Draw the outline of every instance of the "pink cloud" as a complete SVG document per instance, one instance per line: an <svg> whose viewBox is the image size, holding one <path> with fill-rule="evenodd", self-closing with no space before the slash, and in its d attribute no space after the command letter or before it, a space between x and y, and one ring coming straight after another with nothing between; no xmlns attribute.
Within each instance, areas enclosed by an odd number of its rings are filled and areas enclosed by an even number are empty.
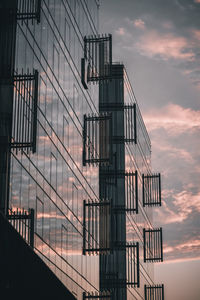
<svg viewBox="0 0 200 300"><path fill-rule="evenodd" d="M200 30L194 29L193 28L192 33L195 39L197 39L199 42L200 38ZM200 0L199 0L199 2L200 4Z"/></svg>
<svg viewBox="0 0 200 300"><path fill-rule="evenodd" d="M138 28L143 29L145 28L145 22L141 19L137 19L133 22L134 24L134 26Z"/></svg>
<svg viewBox="0 0 200 300"><path fill-rule="evenodd" d="M189 240L185 242L180 243L174 246L164 246L164 248L163 249L165 254L169 253L178 252L185 253L198 252L196 251L200 250L200 240L198 239L192 239L194 240Z"/></svg>
<svg viewBox="0 0 200 300"><path fill-rule="evenodd" d="M148 130L152 131L157 129L162 128L166 129L172 135L177 135L185 132L189 130L189 131L198 130L200 129L200 111L196 111L191 109L192 108L184 108L178 105L174 104L170 104L166 106L159 109L153 109L148 112L144 115L144 119L146 124L148 128Z"/></svg>
<svg viewBox="0 0 200 300"><path fill-rule="evenodd" d="M185 219L195 208L199 213L200 211L200 192L194 195L191 192L187 191L183 191L173 196L175 200L173 202L175 206L179 208L180 211L181 209L182 214L185 215Z"/></svg>
<svg viewBox="0 0 200 300"><path fill-rule="evenodd" d="M194 60L195 56L194 52L188 47L188 43L187 38L174 36L173 34L162 34L162 35L155 31L149 31L149 32L143 35L140 39L138 43L136 43L136 46L139 52L144 55L150 57L160 56L161 58L165 60L174 59L183 60L187 60L191 61Z"/></svg>
<svg viewBox="0 0 200 300"><path fill-rule="evenodd" d="M173 201L174 208L172 210L163 199L162 204L162 209L158 208L155 208L155 212L157 216L157 220L162 220L162 223L167 224L177 223L181 223L188 218L189 214L191 214L192 213L194 209L199 212L200 212L200 192L194 195L189 191L184 190L184 191L175 194L173 191L169 191L165 190L162 193L163 198L171 198Z"/></svg>
<svg viewBox="0 0 200 300"><path fill-rule="evenodd" d="M200 3L200 0L194 0L195 3Z"/></svg>
<svg viewBox="0 0 200 300"><path fill-rule="evenodd" d="M117 31L116 29L116 34L121 36L125 35L125 29L122 27L120 27Z"/></svg>

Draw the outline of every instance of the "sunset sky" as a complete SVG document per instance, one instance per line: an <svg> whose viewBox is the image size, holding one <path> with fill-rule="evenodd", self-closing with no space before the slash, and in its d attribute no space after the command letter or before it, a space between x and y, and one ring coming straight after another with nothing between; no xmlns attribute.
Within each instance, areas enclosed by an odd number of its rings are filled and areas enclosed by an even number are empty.
<svg viewBox="0 0 200 300"><path fill-rule="evenodd" d="M154 209L155 213L154 222L155 226L162 226L164 233L164 263L155 265L156 281L165 283L165 300L200 300L200 294L200 183L200 92L200 0L100 0L100 32L113 34L113 61L124 62L131 81L152 142L152 163L153 171L162 173L162 208Z"/></svg>

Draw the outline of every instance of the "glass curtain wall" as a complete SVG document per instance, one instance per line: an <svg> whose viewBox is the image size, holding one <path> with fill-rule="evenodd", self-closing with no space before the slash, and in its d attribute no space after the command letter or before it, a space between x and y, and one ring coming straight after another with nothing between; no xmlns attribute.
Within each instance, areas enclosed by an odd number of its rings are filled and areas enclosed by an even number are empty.
<svg viewBox="0 0 200 300"><path fill-rule="evenodd" d="M98 11L99 3L95 0L43 0L41 6L41 16L40 23L29 21L18 21L16 45L16 60L15 71L19 73L38 70L39 74L39 92L37 116L37 134L36 153L20 150L16 151L12 150L11 159L10 182L10 197L9 206L14 210L27 210L32 207L35 211L35 226L34 245L36 253L42 258L49 267L78 299L82 299L82 291L99 290L99 269L98 256L82 256L83 212L83 199L98 199L98 168L90 166L83 167L82 160L82 146L83 114L98 113L98 86L90 85L88 90L84 90L81 81L81 57L83 57L83 36L98 34Z"/></svg>
<svg viewBox="0 0 200 300"><path fill-rule="evenodd" d="M142 192L142 174L151 174L151 143L142 117L133 89L129 80L128 75L125 68L124 73L124 99L125 105L136 105L136 121L137 143L125 144L125 164L127 172L133 172L137 171L138 177L138 214L134 214L126 213L127 241L132 242L139 242L139 253L140 275L140 288L128 288L127 298L128 300L135 299L144 299L144 284L154 284L154 267L152 263L144 263L143 251L144 247L143 234L143 228L153 228L152 222L153 220L153 211L152 207L143 207Z"/></svg>

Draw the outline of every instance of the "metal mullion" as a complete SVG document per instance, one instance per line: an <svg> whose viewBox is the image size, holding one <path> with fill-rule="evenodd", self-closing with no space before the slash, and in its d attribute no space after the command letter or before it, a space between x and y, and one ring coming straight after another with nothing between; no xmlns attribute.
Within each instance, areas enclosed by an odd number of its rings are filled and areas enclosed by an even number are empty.
<svg viewBox="0 0 200 300"><path fill-rule="evenodd" d="M83 161L83 166L87 165L86 164L86 160L87 158L86 153L87 145L86 147L87 139L87 125L86 116L84 113L84 119L83 124L84 122L83 127L83 154L82 152L83 158L82 157Z"/></svg>
<svg viewBox="0 0 200 300"><path fill-rule="evenodd" d="M92 41L91 45L92 55L91 59L92 61L92 78L96 77L95 76L94 69L94 48L95 42L93 43Z"/></svg>
<svg viewBox="0 0 200 300"><path fill-rule="evenodd" d="M38 100L38 72L39 71L35 70L34 79L34 89L32 101L33 101L33 113L32 111L33 119L32 121L33 125L33 129L32 138L33 146L32 144L33 150L32 148L33 153L36 152L36 147L37 129L37 118Z"/></svg>
<svg viewBox="0 0 200 300"><path fill-rule="evenodd" d="M130 252L129 247L127 247L127 252L129 253L126 253L126 257L127 263L126 262L127 268L127 279L128 285L130 282L130 272L132 271L130 271L129 256L130 255L129 252L129 250Z"/></svg>
<svg viewBox="0 0 200 300"><path fill-rule="evenodd" d="M160 245L161 251L160 249L161 253L161 261L163 261L163 243L162 232L162 228L160 228Z"/></svg>
<svg viewBox="0 0 200 300"><path fill-rule="evenodd" d="M14 105L13 110L14 114L13 119L14 128L13 133L14 142L15 142L16 132L17 126L16 121L17 123L16 119L17 121L17 107L18 101L17 103L18 89L18 81L15 81L15 88L14 101Z"/></svg>
<svg viewBox="0 0 200 300"><path fill-rule="evenodd" d="M164 300L164 284L162 284L162 299L160 300Z"/></svg>
<svg viewBox="0 0 200 300"><path fill-rule="evenodd" d="M147 288L145 283L144 288L145 300L149 300L147 298Z"/></svg>
<svg viewBox="0 0 200 300"><path fill-rule="evenodd" d="M20 101L21 95L21 83L19 80L19 84L18 88L19 87L18 95L17 99L18 97L17 104L17 121L16 128L17 126L16 133L16 138L15 142L18 141L19 141L19 124L20 120L19 115L20 109L20 105L21 99Z"/></svg>
<svg viewBox="0 0 200 300"><path fill-rule="evenodd" d="M33 136L33 129L34 131L33 127L34 113L34 95L35 89L33 89L33 85L31 80L29 80L29 95L27 103L28 115L28 129L27 136L28 134L28 139L32 144ZM31 96L31 92L32 90L32 94Z"/></svg>
<svg viewBox="0 0 200 300"><path fill-rule="evenodd" d="M99 126L99 131L98 129L99 133L99 146L100 160L103 156L103 150L102 145L103 147L102 143L103 145L102 140L102 120L99 120L99 124L98 122Z"/></svg>
<svg viewBox="0 0 200 300"><path fill-rule="evenodd" d="M145 204L145 195L146 189L144 185L145 183L144 178L144 174L142 174L142 193L143 205L144 208Z"/></svg>
<svg viewBox="0 0 200 300"><path fill-rule="evenodd" d="M132 243L131 247L132 245L131 250L131 267L132 271L131 278L131 283L132 281L134 288L135 286L135 280L136 276L134 275L136 275L135 268L135 264L136 266L135 261L135 246L134 248Z"/></svg>
<svg viewBox="0 0 200 300"><path fill-rule="evenodd" d="M98 50L97 43L95 43L95 73L98 74L98 64L97 60L98 54Z"/></svg>
<svg viewBox="0 0 200 300"><path fill-rule="evenodd" d="M134 130L134 106L131 106L131 126L132 130L131 133L131 137L132 143L134 141L135 143Z"/></svg>
<svg viewBox="0 0 200 300"><path fill-rule="evenodd" d="M91 207L91 215L92 219L91 226L92 228L91 229L92 233L91 231L92 237L92 249L94 249L94 238L95 240L94 233L94 208L96 207L92 206ZM93 199L92 202L93 204Z"/></svg>
<svg viewBox="0 0 200 300"><path fill-rule="evenodd" d="M107 132L108 134L107 122L108 118L107 120L107 116L105 116L104 123L104 156L106 159L106 155L107 143L107 136L108 138Z"/></svg>
<svg viewBox="0 0 200 300"><path fill-rule="evenodd" d="M95 120L93 119L91 122L91 139L92 147L91 160L94 161L95 156L95 152L94 145L95 147L94 142L94 124Z"/></svg>
<svg viewBox="0 0 200 300"><path fill-rule="evenodd" d="M84 200L83 203L83 255L85 255L86 243L86 200Z"/></svg>
<svg viewBox="0 0 200 300"><path fill-rule="evenodd" d="M129 184L128 180L128 176L125 176L126 187L125 194L126 198L125 201L126 199L126 204L124 205L126 205L125 209L128 210L129 208L129 203L128 192Z"/></svg>
<svg viewBox="0 0 200 300"><path fill-rule="evenodd" d="M88 140L88 149L87 147L88 152L87 155L88 153L87 158L87 159L89 162L90 163L91 154L90 156L91 152L90 154L91 150L91 144L90 129L90 121L88 121L88 132L87 136Z"/></svg>
<svg viewBox="0 0 200 300"><path fill-rule="evenodd" d="M128 141L130 144L131 140L131 107L129 104L128 109Z"/></svg>
<svg viewBox="0 0 200 300"><path fill-rule="evenodd" d="M109 248L109 206L107 205L105 206L106 216L106 248Z"/></svg>
<svg viewBox="0 0 200 300"><path fill-rule="evenodd" d="M137 287L141 286L140 285L140 278L139 265L140 267L139 262L139 242L135 243L137 244L136 252L137 256Z"/></svg>
<svg viewBox="0 0 200 300"><path fill-rule="evenodd" d="M98 154L98 148L99 150L98 145L98 129L97 131L98 126L99 126L97 121L95 122L94 133L94 140L95 144L94 142L95 152L95 159L101 159L100 155L101 157L100 150Z"/></svg>
<svg viewBox="0 0 200 300"><path fill-rule="evenodd" d="M147 204L149 207L150 200L150 196L151 198L150 193L150 180L149 176L146 176L146 180L147 190L147 196L148 194L147 199Z"/></svg>
<svg viewBox="0 0 200 300"><path fill-rule="evenodd" d="M24 15L25 9L24 8L25 4L25 2L24 4L25 0L22 0L22 12ZM23 25L23 21L22 19L22 23Z"/></svg>
<svg viewBox="0 0 200 300"><path fill-rule="evenodd" d="M87 217L88 221L88 247L86 248L91 249L90 244L90 233L91 235L90 228L90 205L88 205L87 208L88 212L87 210L88 214L88 219ZM90 204L90 201L88 201L88 204Z"/></svg>
<svg viewBox="0 0 200 300"><path fill-rule="evenodd" d="M132 173L127 173L128 188L128 194L129 208L128 206L129 210L131 210L131 190L132 180L131 182L132 177Z"/></svg>
<svg viewBox="0 0 200 300"><path fill-rule="evenodd" d="M148 205L151 205L152 198L151 200L152 196L151 183L152 181L150 176L146 177L148 178L148 195L149 193L148 201Z"/></svg>
<svg viewBox="0 0 200 300"><path fill-rule="evenodd" d="M145 229L143 229L143 243L144 241L143 250L144 262L146 262L146 242Z"/></svg>
<svg viewBox="0 0 200 300"><path fill-rule="evenodd" d="M25 124L25 134L24 132L25 137L25 141L27 142L29 141L28 132L29 123L28 122L28 117L27 113L28 107L28 100L30 96L29 92L28 94L28 98L26 102L24 99L25 108L24 115L26 121ZM28 90L30 90L30 83L29 81L27 82L28 86Z"/></svg>
<svg viewBox="0 0 200 300"><path fill-rule="evenodd" d="M161 176L159 172L159 204L161 207Z"/></svg>
<svg viewBox="0 0 200 300"><path fill-rule="evenodd" d="M136 214L138 214L138 173L136 169L135 172L135 194L136 208Z"/></svg>
<svg viewBox="0 0 200 300"><path fill-rule="evenodd" d="M22 133L21 131L22 139L23 144L25 142L29 142L27 141L26 140L24 134L24 127L26 127L26 123L25 120L26 122L25 113L25 106L27 95L27 87L28 83L25 79L24 82L24 98L22 104Z"/></svg>

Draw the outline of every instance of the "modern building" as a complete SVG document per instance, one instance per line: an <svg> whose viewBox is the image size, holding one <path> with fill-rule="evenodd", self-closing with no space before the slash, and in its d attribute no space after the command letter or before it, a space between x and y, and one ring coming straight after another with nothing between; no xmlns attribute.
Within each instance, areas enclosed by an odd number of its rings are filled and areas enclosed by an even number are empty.
<svg viewBox="0 0 200 300"><path fill-rule="evenodd" d="M0 205L2 224L9 233L3 240L9 240L18 247L27 248L23 253L27 258L25 263L35 265L37 277L48 275L50 292L54 286L57 294L62 293L61 299L69 299L87 299L130 300L134 299L159 300L164 299L164 286L154 282L153 262L163 261L162 236L162 228L153 228L153 206L161 206L161 185L160 174L153 174L151 168L151 144L125 66L112 61L112 36L108 34L99 34L99 0L3 0L0 4L0 187ZM0 274L0 286L8 290L18 284L17 277L5 272L10 257L13 253L4 251L4 274ZM23 257L15 257L15 261L19 259L23 262ZM45 289L49 285L45 280ZM22 270L27 266L21 264ZM41 289L39 281L36 285Z"/></svg>

